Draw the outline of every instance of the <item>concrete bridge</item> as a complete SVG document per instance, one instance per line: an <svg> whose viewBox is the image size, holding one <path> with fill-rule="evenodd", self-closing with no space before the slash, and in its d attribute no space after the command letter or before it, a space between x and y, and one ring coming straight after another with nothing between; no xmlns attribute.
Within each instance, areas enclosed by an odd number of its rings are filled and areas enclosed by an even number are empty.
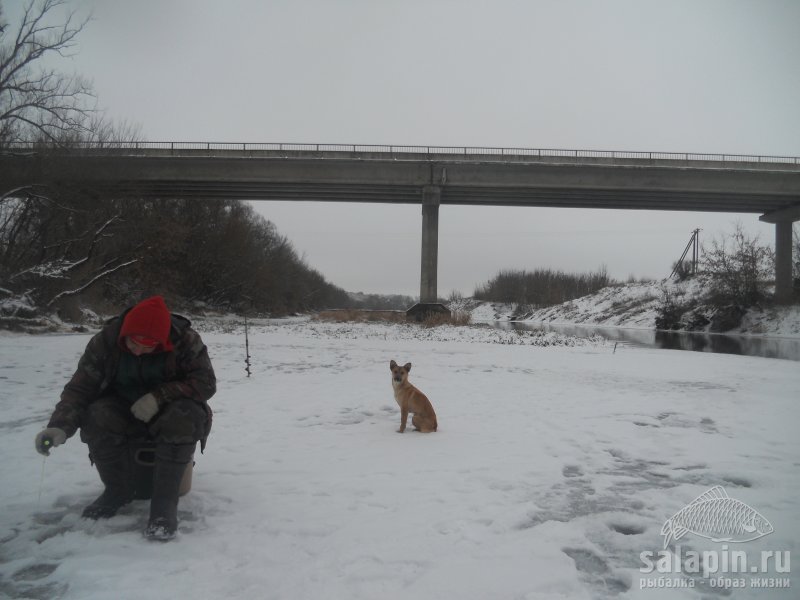
<svg viewBox="0 0 800 600"><path fill-rule="evenodd" d="M792 223L800 219L800 158L792 157L673 153L455 147L221 143L130 142L81 145L59 150L27 144L5 146L0 161L0 193L31 185L83 191L98 196L165 198L320 201L421 204L422 210L422 252L420 302L425 305L437 302L438 218L440 205L531 206L748 213L758 214L763 222L775 223L776 273L776 296L780 302L789 300L792 293Z"/></svg>

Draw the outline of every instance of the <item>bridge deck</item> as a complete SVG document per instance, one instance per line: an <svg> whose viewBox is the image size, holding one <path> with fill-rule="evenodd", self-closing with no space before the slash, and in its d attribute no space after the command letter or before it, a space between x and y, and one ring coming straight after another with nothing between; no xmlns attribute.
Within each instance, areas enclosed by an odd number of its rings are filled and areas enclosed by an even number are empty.
<svg viewBox="0 0 800 600"><path fill-rule="evenodd" d="M528 149L271 144L137 143L87 146L66 151L46 151L27 146L8 149L0 160L0 190L35 184L82 189L98 195L265 200L400 203L422 203L425 187L438 187L441 205L547 206L554 207L760 213L794 210L800 202L800 160L795 157L769 157L711 154Z"/></svg>
<svg viewBox="0 0 800 600"><path fill-rule="evenodd" d="M436 285L439 205L547 206L552 207L762 213L761 219L776 224L776 297L782 302L791 300L791 222L800 219L800 162L797 158L651 153L418 147L291 145L135 143L112 145L88 145L62 152L26 146L0 148L0 195L23 194L25 187L42 186L91 194L98 197L165 198L414 203L423 205L421 303L437 302Z"/></svg>

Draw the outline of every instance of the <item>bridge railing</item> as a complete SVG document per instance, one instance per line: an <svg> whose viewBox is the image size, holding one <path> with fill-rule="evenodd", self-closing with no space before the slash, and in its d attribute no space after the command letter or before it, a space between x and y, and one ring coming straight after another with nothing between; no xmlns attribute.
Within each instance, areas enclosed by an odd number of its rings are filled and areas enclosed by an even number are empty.
<svg viewBox="0 0 800 600"><path fill-rule="evenodd" d="M178 156L183 154L195 156L202 153L237 152L248 153L254 156L270 153L321 153L327 154L344 153L352 155L367 154L401 158L405 156L448 157L492 157L501 160L519 158L626 159L693 162L698 161L729 163L755 163L800 165L800 157L766 155L751 155L708 153L684 153L636 151L501 147L386 145L333 144L275 143L114 141L107 142L73 142L65 146L35 142L13 142L0 144L0 153L49 152L64 152L116 154L121 153L167 153Z"/></svg>

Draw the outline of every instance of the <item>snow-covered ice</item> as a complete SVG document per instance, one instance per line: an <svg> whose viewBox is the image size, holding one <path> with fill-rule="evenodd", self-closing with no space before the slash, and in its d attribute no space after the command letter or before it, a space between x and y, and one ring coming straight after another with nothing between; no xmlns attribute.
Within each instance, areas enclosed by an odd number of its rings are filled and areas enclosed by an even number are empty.
<svg viewBox="0 0 800 600"><path fill-rule="evenodd" d="M110 520L92 523L79 518L81 509L100 492L100 483L77 436L44 460L33 450L33 436L43 426L90 336L0 334L0 426L3 458L0 468L0 597L91 599L185 598L204 599L535 599L756 597L794 598L795 590L711 590L696 576L694 589L644 589L640 552L662 550L664 521L715 484L766 516L775 533L740 546L754 556L763 550L796 552L800 533L800 437L798 433L800 370L794 361L637 348L590 341L573 346L567 337L545 346L519 343L522 335L477 328L422 328L377 324L329 324L298 319L251 325L252 377L245 377L243 329L235 322L197 321L218 374L214 427L205 454L197 454L192 491L181 500L179 537L168 544L146 542L140 534L147 517L147 501L136 501ZM400 418L389 380L389 359L413 363L410 380L430 397L440 421L437 434L396 433ZM689 534L681 542L685 550L702 544Z"/></svg>

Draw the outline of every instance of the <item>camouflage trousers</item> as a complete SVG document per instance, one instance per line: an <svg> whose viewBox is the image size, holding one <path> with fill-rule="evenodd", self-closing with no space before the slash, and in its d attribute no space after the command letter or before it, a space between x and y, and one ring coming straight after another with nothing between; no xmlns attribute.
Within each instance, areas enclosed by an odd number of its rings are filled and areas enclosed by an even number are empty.
<svg viewBox="0 0 800 600"><path fill-rule="evenodd" d="M148 424L135 418L130 410L130 403L123 399L113 396L108 396L91 403L82 419L80 431L81 440L89 446L90 455L95 462L105 456L116 453L121 446L125 446L132 442L150 441L158 445L175 445L194 444L206 434L208 416L205 408L196 402L189 399L177 399L165 405Z"/></svg>

